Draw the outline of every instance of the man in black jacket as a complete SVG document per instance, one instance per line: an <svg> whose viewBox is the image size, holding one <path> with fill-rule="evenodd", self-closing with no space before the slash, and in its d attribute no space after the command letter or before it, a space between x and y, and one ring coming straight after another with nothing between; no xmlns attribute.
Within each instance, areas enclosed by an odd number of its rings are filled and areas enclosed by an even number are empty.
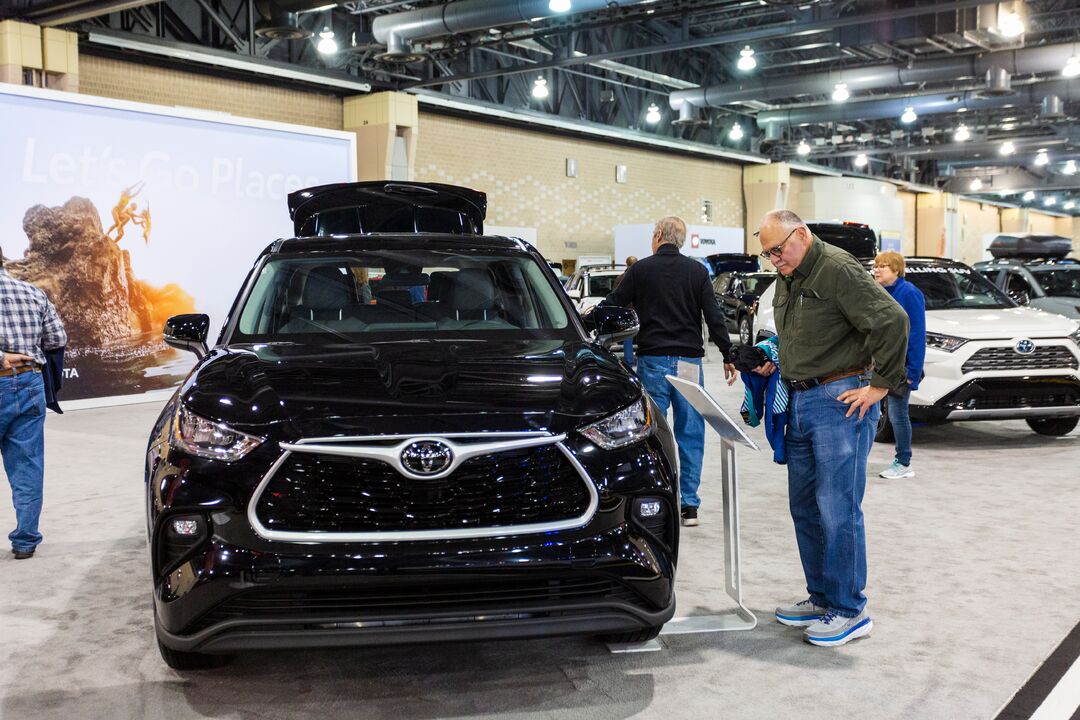
<svg viewBox="0 0 1080 720"><path fill-rule="evenodd" d="M730 360L730 339L706 269L702 264L679 253L687 235L685 222L677 217L665 217L656 224L652 239L653 255L637 262L627 269L620 283L601 305L634 306L639 316L640 330L637 336L637 372L647 392L665 415L670 405L674 415L674 431L679 450L680 467L679 476L683 526L698 525L699 488L704 446L704 419L664 377L671 374L703 385L702 358L705 354L701 330L702 316L709 328L710 340L716 343L724 357L725 375L730 384L738 376Z"/></svg>

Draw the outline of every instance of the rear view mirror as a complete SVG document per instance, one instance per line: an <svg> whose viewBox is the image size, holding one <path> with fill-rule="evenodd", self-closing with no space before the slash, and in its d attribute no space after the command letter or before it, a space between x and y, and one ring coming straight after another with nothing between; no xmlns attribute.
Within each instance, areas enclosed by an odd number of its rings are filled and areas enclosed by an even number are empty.
<svg viewBox="0 0 1080 720"><path fill-rule="evenodd" d="M166 344L177 349L193 352L201 360L209 352L206 342L209 326L209 316L205 314L184 314L170 317L165 324L163 332L163 338Z"/></svg>
<svg viewBox="0 0 1080 720"><path fill-rule="evenodd" d="M600 345L606 347L614 343L620 342L636 335L639 329L639 322L635 309L613 306L599 306L583 317L586 327L593 332L595 342Z"/></svg>

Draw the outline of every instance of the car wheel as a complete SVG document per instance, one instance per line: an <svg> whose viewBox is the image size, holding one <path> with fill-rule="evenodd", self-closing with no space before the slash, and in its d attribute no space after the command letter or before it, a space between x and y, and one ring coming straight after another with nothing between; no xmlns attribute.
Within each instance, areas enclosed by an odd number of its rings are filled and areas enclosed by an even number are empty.
<svg viewBox="0 0 1080 720"><path fill-rule="evenodd" d="M1075 429L1080 422L1080 418L1076 417L1068 418L1055 418L1027 419L1026 422L1033 431L1041 435L1050 436L1063 436Z"/></svg>
<svg viewBox="0 0 1080 720"><path fill-rule="evenodd" d="M663 626L661 625L640 630L622 633L604 635L602 639L607 643L618 644L645 643L658 637L661 631Z"/></svg>
<svg viewBox="0 0 1080 720"><path fill-rule="evenodd" d="M877 426L875 441L881 443L893 443L895 439L894 431L888 416L887 407L887 397L880 400L880 415Z"/></svg>
<svg viewBox="0 0 1080 720"><path fill-rule="evenodd" d="M214 655L179 651L165 646L159 638L157 642L159 651L164 662L172 669L180 671L211 669L221 667L229 663L232 658L227 655Z"/></svg>
<svg viewBox="0 0 1080 720"><path fill-rule="evenodd" d="M753 338L751 321L749 317L744 315L739 320L738 328L740 343L748 345L753 343L752 338Z"/></svg>

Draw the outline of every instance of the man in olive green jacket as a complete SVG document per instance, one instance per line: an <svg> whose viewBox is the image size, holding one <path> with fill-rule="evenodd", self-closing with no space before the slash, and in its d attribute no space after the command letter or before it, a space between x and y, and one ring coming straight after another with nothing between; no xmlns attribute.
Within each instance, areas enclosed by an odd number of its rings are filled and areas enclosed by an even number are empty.
<svg viewBox="0 0 1080 720"><path fill-rule="evenodd" d="M790 507L809 595L805 600L777 608L776 617L783 624L805 628L805 638L814 645L835 646L869 634L873 626L863 592L866 582L865 534L861 504L865 489L867 460L880 414L879 400L904 381L908 322L906 314L851 255L818 239L795 213L776 209L765 216L758 234L764 252L780 273L773 302L781 369L790 389L786 441Z"/></svg>

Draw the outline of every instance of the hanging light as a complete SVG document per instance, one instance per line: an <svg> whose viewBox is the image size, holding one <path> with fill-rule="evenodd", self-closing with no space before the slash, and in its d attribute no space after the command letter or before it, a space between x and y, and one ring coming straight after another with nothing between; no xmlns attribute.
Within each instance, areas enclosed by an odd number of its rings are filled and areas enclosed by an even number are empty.
<svg viewBox="0 0 1080 720"><path fill-rule="evenodd" d="M965 142L970 139L970 132L965 124L961 123L954 133L954 140L957 142Z"/></svg>
<svg viewBox="0 0 1080 720"><path fill-rule="evenodd" d="M1065 202L1062 207L1066 210L1070 210L1074 209L1075 205L1075 201L1070 200L1066 202Z"/></svg>
<svg viewBox="0 0 1080 720"><path fill-rule="evenodd" d="M970 181L969 188L972 192L976 192L982 189L983 183L980 178L975 178Z"/></svg>
<svg viewBox="0 0 1080 720"><path fill-rule="evenodd" d="M854 160L854 165L859 168L867 167L868 162L868 158L866 153L858 153Z"/></svg>
<svg viewBox="0 0 1080 720"><path fill-rule="evenodd" d="M835 102L844 102L848 100L850 96L847 84L839 81L834 87L832 94L832 100Z"/></svg>
<svg viewBox="0 0 1080 720"><path fill-rule="evenodd" d="M805 139L801 139L797 146L796 151L799 156L805 156L809 155L811 151L811 147L806 143Z"/></svg>
<svg viewBox="0 0 1080 720"><path fill-rule="evenodd" d="M1044 206L1050 207L1056 204L1056 197L1052 196L1047 196L1043 201Z"/></svg>
<svg viewBox="0 0 1080 720"><path fill-rule="evenodd" d="M755 52L748 44L740 53L740 57L737 63L738 69L745 72L748 72L756 68L757 62L754 56Z"/></svg>
<svg viewBox="0 0 1080 720"><path fill-rule="evenodd" d="M327 25L319 34L320 39L317 45L318 52L329 55L334 54L338 51L338 45L335 39L335 32Z"/></svg>
<svg viewBox="0 0 1080 720"><path fill-rule="evenodd" d="M546 99L549 95L549 90L547 86L547 82L545 78L541 76L535 80L531 93L534 98L541 100Z"/></svg>
<svg viewBox="0 0 1080 720"><path fill-rule="evenodd" d="M1046 149L1039 149L1035 158L1034 163L1037 166L1046 166L1049 162L1049 158Z"/></svg>
<svg viewBox="0 0 1080 720"><path fill-rule="evenodd" d="M571 0L549 0L548 6L550 11L556 13L563 13L568 12L571 8Z"/></svg>
<svg viewBox="0 0 1080 720"><path fill-rule="evenodd" d="M1080 76L1080 55L1073 54L1066 62L1062 72L1062 77L1071 78Z"/></svg>
<svg viewBox="0 0 1080 720"><path fill-rule="evenodd" d="M1023 22L1018 13L1014 12L1006 12L1001 15L998 24L998 32L1002 37L1009 38L1014 38L1024 33L1025 27Z"/></svg>
<svg viewBox="0 0 1080 720"><path fill-rule="evenodd" d="M661 115L659 107L654 103L648 107L645 119L648 124L657 124L661 119Z"/></svg>
<svg viewBox="0 0 1080 720"><path fill-rule="evenodd" d="M1031 202L1035 199L1035 195L1034 191L1026 191L1022 197L1023 201L1027 202Z"/></svg>
<svg viewBox="0 0 1080 720"><path fill-rule="evenodd" d="M918 116L913 107L914 106L907 106L900 118L900 121L905 124L909 124L913 123L917 120Z"/></svg>
<svg viewBox="0 0 1080 720"><path fill-rule="evenodd" d="M730 140L735 141L741 140L744 136L744 132L740 124L737 122L733 124L733 125L729 132L728 136Z"/></svg>
<svg viewBox="0 0 1080 720"><path fill-rule="evenodd" d="M1015 147L1014 143L1010 140L1005 140L1001 145L999 149L999 153L1004 156L1010 155L1015 153Z"/></svg>
<svg viewBox="0 0 1080 720"><path fill-rule="evenodd" d="M1077 165L1075 160L1070 160L1066 162L1062 172L1067 175L1074 175L1077 171Z"/></svg>

